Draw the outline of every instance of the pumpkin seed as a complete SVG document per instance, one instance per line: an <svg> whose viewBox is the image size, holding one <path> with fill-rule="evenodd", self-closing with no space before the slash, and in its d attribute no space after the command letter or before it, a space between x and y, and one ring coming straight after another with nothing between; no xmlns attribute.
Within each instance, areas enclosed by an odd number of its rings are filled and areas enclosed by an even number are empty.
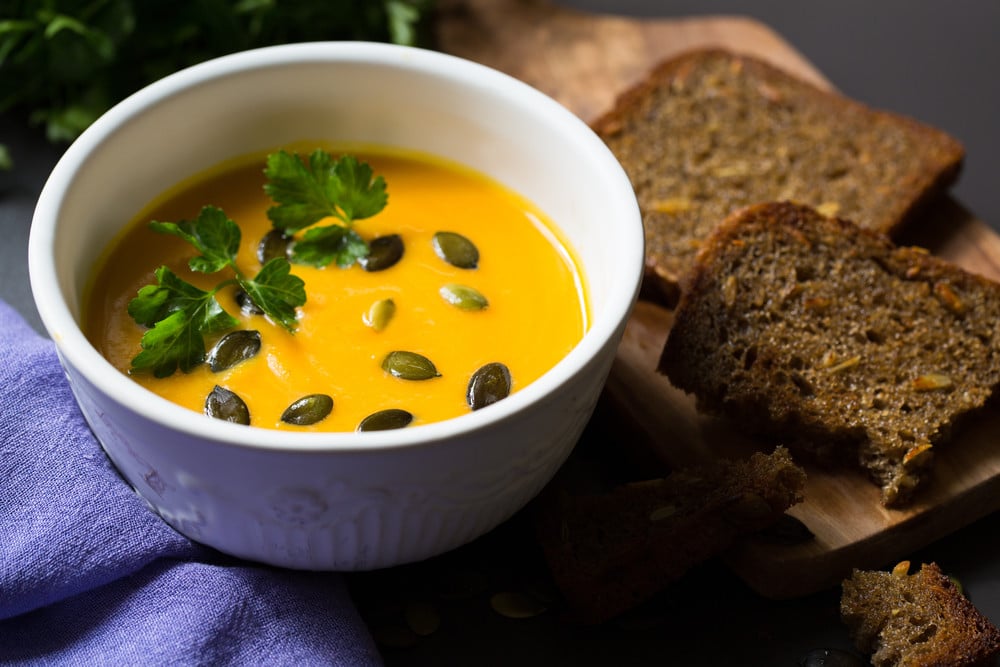
<svg viewBox="0 0 1000 667"><path fill-rule="evenodd" d="M891 571L892 576L899 578L904 578L908 576L911 563L907 559L896 564Z"/></svg>
<svg viewBox="0 0 1000 667"><path fill-rule="evenodd" d="M480 310L485 309L488 305L488 300L476 289L468 286L454 283L444 285L440 288L439 293L447 302L463 310Z"/></svg>
<svg viewBox="0 0 1000 667"><path fill-rule="evenodd" d="M369 244L369 254L358 260L359 265L366 271L372 272L388 269L397 263L404 254L404 245L401 237L397 234L392 234L373 239Z"/></svg>
<svg viewBox="0 0 1000 667"><path fill-rule="evenodd" d="M392 408L378 411L366 417L362 420L357 428L358 431L370 431L391 430L407 427L413 420L413 415L409 412L405 410Z"/></svg>
<svg viewBox="0 0 1000 667"><path fill-rule="evenodd" d="M547 606L532 595L521 592L502 592L493 595L489 601L494 611L507 618L516 619L521 619L535 617L547 611Z"/></svg>
<svg viewBox="0 0 1000 667"><path fill-rule="evenodd" d="M276 257L287 257L292 238L282 230L277 228L269 231L262 238L257 247L257 258L261 264L265 264L270 260Z"/></svg>
<svg viewBox="0 0 1000 667"><path fill-rule="evenodd" d="M217 384L205 399L204 412L208 416L233 423L245 425L250 425L250 417L249 410L245 402L235 393Z"/></svg>
<svg viewBox="0 0 1000 667"><path fill-rule="evenodd" d="M385 329L393 317L396 309L393 299L386 298L374 302L363 316L364 323L376 331L381 331Z"/></svg>
<svg viewBox="0 0 1000 667"><path fill-rule="evenodd" d="M466 397L467 403L473 411L493 404L505 398L510 394L512 383L510 371L503 363L493 362L485 365L474 372L468 384Z"/></svg>
<svg viewBox="0 0 1000 667"><path fill-rule="evenodd" d="M207 355L206 360L212 372L219 372L229 369L241 362L252 358L257 355L261 347L261 337L259 331L253 330L238 330L229 333L222 337L212 348Z"/></svg>
<svg viewBox="0 0 1000 667"><path fill-rule="evenodd" d="M256 304L245 290L239 289L235 292L235 300L242 313L246 315L262 315L266 313Z"/></svg>
<svg viewBox="0 0 1000 667"><path fill-rule="evenodd" d="M479 257L478 249L468 238L455 232L439 231L432 237L432 244L436 254L444 261L456 267L466 269L473 269L477 268Z"/></svg>
<svg viewBox="0 0 1000 667"><path fill-rule="evenodd" d="M417 353L406 351L391 351L382 361L382 368L397 378L416 381L425 380L440 376L433 362L426 357Z"/></svg>
<svg viewBox="0 0 1000 667"><path fill-rule="evenodd" d="M427 603L419 602L409 602L404 609L404 619L408 628L414 633L419 636L429 636L439 629L441 621L440 614L434 606Z"/></svg>
<svg viewBox="0 0 1000 667"><path fill-rule="evenodd" d="M333 409L333 399L329 395L318 393L305 396L292 403L281 415L281 422L302 426L315 424L327 417Z"/></svg>

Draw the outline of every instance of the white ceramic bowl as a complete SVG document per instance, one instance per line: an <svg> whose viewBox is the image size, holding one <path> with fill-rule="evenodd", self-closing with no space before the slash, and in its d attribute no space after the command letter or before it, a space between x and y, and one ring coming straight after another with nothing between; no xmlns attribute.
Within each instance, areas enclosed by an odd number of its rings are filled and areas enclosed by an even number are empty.
<svg viewBox="0 0 1000 667"><path fill-rule="evenodd" d="M432 51L381 44L340 42L271 47L220 58L174 74L136 93L106 113L69 147L44 186L33 218L29 251L31 284L40 316L56 345L80 408L111 460L148 504L181 533L229 554L281 566L306 569L359 570L390 566L435 555L474 539L512 515L538 493L568 456L590 415L604 383L638 289L643 261L642 224L633 192L617 160L583 122L545 95L495 70ZM232 157L316 139L363 142L423 151L459 162L490 175L533 201L559 226L578 254L592 306L591 326L579 344L545 376L496 405L448 421L383 433L295 434L223 423L174 405L135 384L103 358L81 333L81 294L99 255L133 215L169 186Z"/></svg>

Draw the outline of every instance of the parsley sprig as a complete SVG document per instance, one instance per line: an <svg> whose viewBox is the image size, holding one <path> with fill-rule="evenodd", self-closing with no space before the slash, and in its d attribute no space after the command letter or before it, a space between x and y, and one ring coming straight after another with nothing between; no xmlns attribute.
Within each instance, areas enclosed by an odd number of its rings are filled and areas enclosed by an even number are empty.
<svg viewBox="0 0 1000 667"><path fill-rule="evenodd" d="M216 298L218 292L236 283L269 318L289 331L294 331L296 324L296 307L306 304L306 296L303 279L290 274L290 264L285 258L274 258L267 262L253 278L244 275L235 262L241 238L239 226L217 207L205 206L194 221L168 222L152 221L149 226L155 231L179 237L191 243L200 253L189 260L188 266L194 272L210 274L229 268L235 277L220 281L213 289L205 291L183 280L166 266L160 266L155 272L156 283L144 286L128 305L128 313L140 325L151 327L141 338L141 352L131 360L132 371L152 371L156 377L168 377L178 368L188 373L206 358L205 337L238 326L238 320L223 309Z"/></svg>
<svg viewBox="0 0 1000 667"><path fill-rule="evenodd" d="M289 236L306 229L301 238L292 241L287 257L273 257L252 277L245 275L235 263L241 240L241 228L218 207L205 205L193 221L168 222L154 221L149 224L153 231L182 238L200 253L189 259L188 266L195 273L212 274L228 269L232 274L207 291L187 282L164 265L154 271L155 283L142 287L128 305L128 313L139 324L148 328L140 342L141 350L131 361L131 372L151 372L157 377L168 377L178 369L187 373L205 361L207 352L205 338L238 326L239 321L219 305L217 293L236 284L268 318L293 334L297 324L297 309L306 303L305 281L290 273L290 262L322 267L334 262L344 269L368 254L368 245L353 228L354 221L378 214L388 202L384 178L375 177L370 166L349 155L336 160L323 150L315 150L305 163L299 156L282 151L269 155L265 171L268 181L263 188L276 204L266 212L273 225ZM332 218L334 223L307 230L318 222Z"/></svg>
<svg viewBox="0 0 1000 667"><path fill-rule="evenodd" d="M266 212L274 226L290 235L330 217L340 222L308 230L291 248L291 261L321 268L335 261L342 268L349 267L358 259L368 254L368 245L353 228L353 221L370 217L381 211L387 203L386 185L382 176L374 177L371 167L348 154L336 160L323 150L316 150L308 157L308 165L296 155L281 151L268 156L265 174L268 180L264 191L277 203Z"/></svg>

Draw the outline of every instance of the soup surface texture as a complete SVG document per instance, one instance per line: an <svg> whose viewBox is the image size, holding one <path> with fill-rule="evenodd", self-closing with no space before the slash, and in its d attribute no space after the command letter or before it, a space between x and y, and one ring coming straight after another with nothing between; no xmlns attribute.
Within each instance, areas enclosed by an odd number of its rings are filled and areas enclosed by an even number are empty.
<svg viewBox="0 0 1000 667"><path fill-rule="evenodd" d="M292 334L263 316L242 314L232 286L217 294L222 307L240 320L239 328L260 331L262 345L258 355L225 371L212 372L207 364L163 378L129 370L145 329L131 319L126 307L142 286L155 282L152 271L162 264L204 290L216 286L220 276L191 273L186 263L197 251L182 239L153 232L147 222L192 220L205 204L220 207L243 231L237 263L245 274L252 275L261 268L256 253L259 241L273 227L265 212L274 204L264 191L263 156L228 164L170 190L139 214L98 264L85 304L85 329L89 339L112 364L145 387L175 403L202 413L207 395L218 385L238 394L248 406L252 426L296 430L353 431L367 415L394 407L412 413L414 426L468 413L467 386L474 371L493 361L507 365L515 392L544 374L572 349L586 331L588 310L583 281L573 255L552 224L530 202L479 173L427 156L366 147L364 153L350 151L386 180L389 204L374 217L355 221L354 228L365 240L398 233L406 247L402 259L388 270L368 272L356 264L344 270L333 264L320 269L293 263L291 272L304 280L308 302L299 309L297 330ZM472 241L480 253L476 268L462 269L445 262L435 251L431 238L439 231L457 232ZM381 368L386 354L399 350L417 353L431 360L440 376L420 381L399 379ZM296 400L316 392L332 396L335 407L325 419L311 426L296 426L281 422L281 414ZM441 297L440 287L455 283L474 288L489 300L484 310L462 310ZM366 317L375 302L391 298L396 310L384 328L377 330ZM222 334L205 339L209 348Z"/></svg>

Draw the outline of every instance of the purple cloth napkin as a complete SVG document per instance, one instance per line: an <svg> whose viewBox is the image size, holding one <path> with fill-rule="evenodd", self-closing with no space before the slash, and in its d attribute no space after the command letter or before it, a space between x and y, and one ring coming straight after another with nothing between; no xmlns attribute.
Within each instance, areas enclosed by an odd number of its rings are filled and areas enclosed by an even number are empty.
<svg viewBox="0 0 1000 667"><path fill-rule="evenodd" d="M304 573L266 567L229 558L183 537L152 513L117 474L89 430L72 397L51 342L37 335L10 306L0 301L0 662L4 664L363 665L382 664L378 653L349 596L343 577L333 573Z"/></svg>

